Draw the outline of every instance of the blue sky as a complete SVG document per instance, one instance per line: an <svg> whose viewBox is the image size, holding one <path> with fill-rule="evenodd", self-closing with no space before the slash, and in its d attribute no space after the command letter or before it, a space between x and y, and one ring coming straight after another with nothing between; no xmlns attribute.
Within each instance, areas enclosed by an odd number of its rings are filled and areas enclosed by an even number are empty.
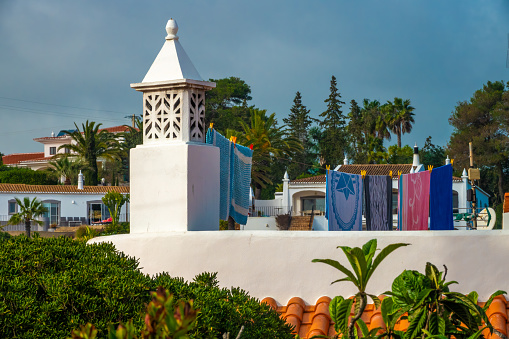
<svg viewBox="0 0 509 339"><path fill-rule="evenodd" d="M416 110L414 130L403 138L403 144L422 144L430 134L434 143L445 146L452 131L448 119L457 102L466 100L487 81L509 80L509 70L505 64L508 47L509 19L509 2L505 0L481 1L396 0L334 1L149 1L18 1L0 0L0 153L42 152L42 145L32 140L89 120L100 122L106 127L130 123L124 116L141 112L141 94L130 88L130 83L141 82L164 42L166 21L171 17L178 21L180 42L204 79L238 76L252 87L252 104L277 114L279 121L289 113L296 90L302 93L304 103L315 117L325 110L331 75L335 75L347 113L350 100L375 99L384 102L398 96L411 101Z"/></svg>

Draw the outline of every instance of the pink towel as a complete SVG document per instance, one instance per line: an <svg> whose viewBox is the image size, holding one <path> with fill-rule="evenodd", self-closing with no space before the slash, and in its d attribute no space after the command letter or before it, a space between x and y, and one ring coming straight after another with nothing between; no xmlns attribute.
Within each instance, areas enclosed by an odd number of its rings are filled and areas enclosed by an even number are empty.
<svg viewBox="0 0 509 339"><path fill-rule="evenodd" d="M414 173L403 175L403 186L405 190L404 194L403 209L404 220L403 221L403 230L428 230L429 202L430 176L430 171L424 171L422 172Z"/></svg>

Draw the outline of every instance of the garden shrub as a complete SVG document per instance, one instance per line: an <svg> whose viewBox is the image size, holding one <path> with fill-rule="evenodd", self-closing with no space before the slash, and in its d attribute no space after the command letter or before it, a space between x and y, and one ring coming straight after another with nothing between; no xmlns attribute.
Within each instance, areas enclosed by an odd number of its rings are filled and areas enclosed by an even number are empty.
<svg viewBox="0 0 509 339"><path fill-rule="evenodd" d="M8 240L11 236L10 234L4 231L1 231L0 229L0 242L5 241L3 240Z"/></svg>
<svg viewBox="0 0 509 339"><path fill-rule="evenodd" d="M3 167L0 171L0 183L24 184L35 185L58 185L58 180L55 175L50 172L44 171L35 171L31 169L26 168L8 167Z"/></svg>
<svg viewBox="0 0 509 339"><path fill-rule="evenodd" d="M137 260L117 251L111 243L89 244L64 237L48 238L18 236L0 242L0 338L63 338L69 336L72 330L88 323L95 324L99 338L106 336L109 323L116 327L121 322L125 324L132 319L133 325L140 331L143 325L142 312L151 299L150 291L155 291L159 285L168 290L178 300L194 300L194 306L200 311L194 332L190 333L190 338L216 338L227 332L234 334L239 332L241 325L245 326L244 334L246 338L293 338L290 328L276 313L238 288L219 289L215 274L201 274L192 282L162 274L152 278L140 272Z"/></svg>
<svg viewBox="0 0 509 339"><path fill-rule="evenodd" d="M113 224L113 223L106 225L103 231L100 235L103 236L108 235L125 234L129 234L130 232L130 223L128 222L123 222L121 223Z"/></svg>

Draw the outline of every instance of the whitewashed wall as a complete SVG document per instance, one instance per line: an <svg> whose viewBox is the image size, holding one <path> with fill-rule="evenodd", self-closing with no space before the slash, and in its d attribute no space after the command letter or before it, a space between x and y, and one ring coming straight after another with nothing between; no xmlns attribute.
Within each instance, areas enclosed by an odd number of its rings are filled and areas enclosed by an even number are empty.
<svg viewBox="0 0 509 339"><path fill-rule="evenodd" d="M451 286L453 290L465 293L475 290L479 293L480 299L486 301L490 294L499 289L507 289L509 273L504 264L509 254L509 232L501 230L491 231L338 232L242 231L182 232L123 235L94 238L88 243L113 242L120 251L139 258L143 272L150 274L166 271L173 276L180 276L187 280L204 271L217 272L220 285L225 287L238 286L248 291L250 295L258 298L273 297L281 304L286 304L291 297L298 296L313 305L320 296L353 295L356 291L350 283L329 284L343 276L340 272L324 264L310 262L316 258L333 258L347 265L347 261L337 245L360 246L372 238L377 238L379 249L389 244L403 242L411 245L397 250L381 264L368 285L367 292L379 295L390 289L393 279L405 269L424 271L426 262L431 262L442 270L445 264L448 269L447 280L456 280L460 284Z"/></svg>

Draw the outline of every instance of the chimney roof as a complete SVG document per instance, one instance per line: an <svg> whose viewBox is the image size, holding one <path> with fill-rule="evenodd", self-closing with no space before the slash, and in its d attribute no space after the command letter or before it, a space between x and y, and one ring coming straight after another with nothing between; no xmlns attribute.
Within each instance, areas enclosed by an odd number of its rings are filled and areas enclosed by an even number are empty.
<svg viewBox="0 0 509 339"><path fill-rule="evenodd" d="M179 42L179 39L177 35L178 29L178 25L174 19L170 19L166 26L167 36L164 44L149 70L141 83L164 82L174 80L183 80L185 79L203 81L203 80Z"/></svg>

